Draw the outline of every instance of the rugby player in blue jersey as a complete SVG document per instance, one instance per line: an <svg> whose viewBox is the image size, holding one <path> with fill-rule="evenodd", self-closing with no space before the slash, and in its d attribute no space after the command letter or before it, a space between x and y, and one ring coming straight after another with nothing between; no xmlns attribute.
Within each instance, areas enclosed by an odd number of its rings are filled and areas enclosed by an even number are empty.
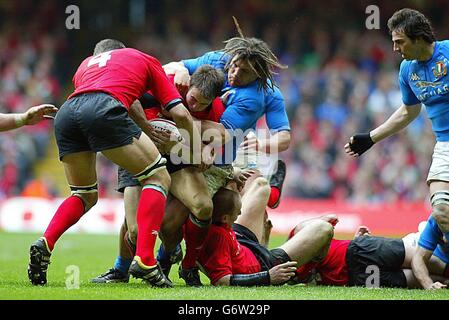
<svg viewBox="0 0 449 320"><path fill-rule="evenodd" d="M284 100L280 91L274 84L273 77L273 69L283 67L268 47L266 43L259 39L240 36L226 41L226 47L221 51L209 52L200 57L171 63L164 66L166 72L175 74L175 84L180 92L188 88L189 80L189 75L202 65L209 64L226 72L226 81L222 93L230 92L227 98L226 109L220 121L224 128L233 134L233 139L225 147L221 157L217 156L214 168L226 175L236 155L237 148L251 129L255 129L257 120L265 114L269 129L273 134L270 139L266 140L258 147L266 152L281 152L288 148L290 141L290 128L285 109ZM184 279L188 285L201 285L196 264L197 253L205 238L211 221L211 216L203 217L196 217L190 214L186 222L184 232L186 240L186 254L180 269L180 277ZM166 210L165 221L161 229L161 235L165 249L159 252L158 259L166 261L168 257L178 243L182 224L185 220L185 216L181 212L184 208L171 204L172 210ZM264 183L260 177L254 188L269 188L266 182ZM219 180L221 184L216 187L226 186L226 177L216 178L216 174L213 180ZM261 194L255 190L254 195ZM205 171L206 179L210 181Z"/></svg>
<svg viewBox="0 0 449 320"><path fill-rule="evenodd" d="M395 12L388 22L388 27L392 36L393 46L394 51L401 54L404 59L400 65L399 80L403 103L384 123L368 133L355 134L345 146L345 151L350 155L356 157L361 155L376 143L398 132L404 128L418 116L421 110L421 104L425 105L436 139L432 162L427 179L430 190L432 212L431 217L435 220L446 239L449 239L449 114L446 110L449 106L449 77L447 73L449 62L449 41L437 41L429 21L422 13L412 9L405 8ZM422 264L431 253L421 247L416 254L422 258L416 258L414 270L424 268ZM426 281L425 288L432 286Z"/></svg>
<svg viewBox="0 0 449 320"><path fill-rule="evenodd" d="M437 265L439 270L444 270L444 277L448 277L449 273L449 244L432 214L429 218L426 225L419 238L417 247L412 259L412 267L413 273L420 284L425 289L439 289L446 288L447 284L435 281L431 278L429 270L429 264L431 257L434 257L432 264Z"/></svg>

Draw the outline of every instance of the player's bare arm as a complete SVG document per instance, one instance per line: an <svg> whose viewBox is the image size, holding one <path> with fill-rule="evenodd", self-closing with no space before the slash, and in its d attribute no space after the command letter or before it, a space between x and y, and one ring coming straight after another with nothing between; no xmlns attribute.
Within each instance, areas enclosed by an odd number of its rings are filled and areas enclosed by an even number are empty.
<svg viewBox="0 0 449 320"><path fill-rule="evenodd" d="M130 106L129 115L133 120L142 130L147 136L149 136L158 149L162 154L166 154L173 146L177 142L170 140L170 133L164 131L156 130L150 124L147 119L141 103L138 99Z"/></svg>
<svg viewBox="0 0 449 320"><path fill-rule="evenodd" d="M266 139L258 139L254 136L246 138L245 139L242 144L243 150L254 149L268 154L273 153L279 153L285 151L289 148L291 137L290 131L284 130L276 133Z"/></svg>
<svg viewBox="0 0 449 320"><path fill-rule="evenodd" d="M219 279L216 283L217 286L244 286L277 285L284 284L295 275L296 268L297 262L293 261L289 261L282 264L277 265L272 268L269 271L265 271L253 274L243 274L227 275Z"/></svg>
<svg viewBox="0 0 449 320"><path fill-rule="evenodd" d="M430 277L428 268L427 264L428 264L433 253L433 251L425 249L419 246L418 246L416 251L412 259L412 269L413 273L420 284L425 290L441 289L447 286L439 282L434 282Z"/></svg>
<svg viewBox="0 0 449 320"><path fill-rule="evenodd" d="M403 104L382 124L367 134L357 134L351 137L349 142L344 146L345 152L354 157L359 156L372 147L372 145L388 137L397 133L404 128L418 116L421 110L421 104L412 105L408 106Z"/></svg>
<svg viewBox="0 0 449 320"><path fill-rule="evenodd" d="M54 105L48 104L41 104L43 105L34 106L29 109L24 113L6 114L0 114L0 131L5 131L10 130L21 127L25 125L33 125L45 119L45 116L53 114L58 110Z"/></svg>
<svg viewBox="0 0 449 320"><path fill-rule="evenodd" d="M201 133L203 140L203 142L211 144L214 146L221 146L230 141L232 137L222 124L213 121L207 120L201 120Z"/></svg>
<svg viewBox="0 0 449 320"><path fill-rule="evenodd" d="M181 94L186 94L190 86L190 77L189 73L187 69L184 65L183 62L179 61L180 62L171 62L162 66L166 74L173 74L175 75L174 80L175 85L178 90Z"/></svg>

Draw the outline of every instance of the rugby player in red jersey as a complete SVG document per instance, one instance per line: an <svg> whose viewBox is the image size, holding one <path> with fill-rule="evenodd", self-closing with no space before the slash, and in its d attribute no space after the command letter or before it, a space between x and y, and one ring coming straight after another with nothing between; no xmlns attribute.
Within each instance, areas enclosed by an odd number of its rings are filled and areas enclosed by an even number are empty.
<svg viewBox="0 0 449 320"><path fill-rule="evenodd" d="M165 167L165 161L152 141L128 116L128 111L132 103L150 89L179 127L184 129L191 135L186 138L192 148L194 137L199 135L188 110L183 106L181 98L174 86L169 82L159 61L155 58L132 48L127 48L118 40L106 39L96 44L93 55L82 62L73 78L75 90L61 107L55 118L55 134L59 150L59 154L72 195L60 205L42 237L31 245L28 276L33 285L44 285L47 281L47 270L51 254L55 244L62 234L79 220L97 201L96 152L102 152L104 156L133 174L143 187L137 211L138 235L136 253L129 272L135 277L144 279L153 286L164 287L171 287L172 283L164 275L154 256L154 247L164 212L167 191L170 186L170 177Z"/></svg>
<svg viewBox="0 0 449 320"><path fill-rule="evenodd" d="M314 281L317 285L339 286L397 287L402 288L421 288L411 269L411 261L416 248L401 239L385 238L372 236L367 227L361 226L357 231L353 240L340 240L332 239L329 250L325 256L316 257L310 262L298 268L295 277L291 283L306 283ZM448 271L446 265L433 256L429 264L433 279L443 282L448 280ZM291 231L290 237L300 230L300 225Z"/></svg>
<svg viewBox="0 0 449 320"><path fill-rule="evenodd" d="M159 149L167 159L167 168L172 180L169 192L187 206L192 213L199 219L204 219L203 216L212 216L212 202L203 173L197 167L187 164L180 164L176 165L172 163L170 154L163 152L164 150L171 151L164 145L169 140L168 136L153 129L147 120L164 117L171 118L151 92L148 92L135 102L131 108L130 115L137 124L155 141L160 141ZM97 283L129 282L128 269L130 265L137 237L136 212L137 204L141 191L141 187L136 179L126 170L120 167L118 175L118 191L124 193L125 211L125 222L122 226L119 239L120 243L119 255L116 260L114 267L105 273L93 279L92 282ZM224 81L224 76L223 72L205 64L192 75L191 86L183 98L190 111L195 118L201 120L201 124L208 122L218 122L225 108L219 96ZM162 268L167 276L169 271L163 269L168 267L161 262ZM189 232L188 239L195 237L194 232ZM218 133L218 140L222 140L221 133ZM173 83L173 75L167 76ZM187 252L193 251L187 245ZM211 123L206 127L211 128ZM218 142L220 146L224 142ZM165 135L165 139L160 136Z"/></svg>
<svg viewBox="0 0 449 320"><path fill-rule="evenodd" d="M222 188L213 198L214 209L213 214L213 222L199 255L198 261L204 271L214 285L248 286L277 285L285 283L294 276L297 267L307 263L313 258L326 252L333 235L333 225L328 221L317 219L309 221L290 239L280 247L270 250L260 244L261 236L257 236L252 224L248 224L243 212L241 216L241 201L240 196L237 192ZM258 220L263 226L264 214L262 210Z"/></svg>

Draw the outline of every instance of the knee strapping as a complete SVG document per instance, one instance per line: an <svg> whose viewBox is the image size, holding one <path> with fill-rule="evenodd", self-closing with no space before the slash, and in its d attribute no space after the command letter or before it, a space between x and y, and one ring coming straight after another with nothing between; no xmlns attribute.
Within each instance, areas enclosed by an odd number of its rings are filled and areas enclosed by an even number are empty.
<svg viewBox="0 0 449 320"><path fill-rule="evenodd" d="M211 223L212 219L202 220L198 219L194 214L190 213L189 216L190 221L195 225L201 228L203 228L208 227Z"/></svg>
<svg viewBox="0 0 449 320"><path fill-rule="evenodd" d="M437 191L432 195L430 200L431 204L432 209L433 208L437 205L442 204L449 206L449 192L445 191Z"/></svg>
<svg viewBox="0 0 449 320"><path fill-rule="evenodd" d="M98 187L97 182L93 184L88 186L74 186L70 185L71 193L71 195L73 195L80 194L78 195L93 193L97 193L98 191Z"/></svg>
<svg viewBox="0 0 449 320"><path fill-rule="evenodd" d="M166 199L168 192L162 186L153 184L146 184L142 189L142 191L146 189L151 189L160 192Z"/></svg>
<svg viewBox="0 0 449 320"><path fill-rule="evenodd" d="M150 177L159 171L165 169L167 160L160 155L158 155L157 159L143 170L143 171L135 175L134 174L134 178L141 182L146 179Z"/></svg>

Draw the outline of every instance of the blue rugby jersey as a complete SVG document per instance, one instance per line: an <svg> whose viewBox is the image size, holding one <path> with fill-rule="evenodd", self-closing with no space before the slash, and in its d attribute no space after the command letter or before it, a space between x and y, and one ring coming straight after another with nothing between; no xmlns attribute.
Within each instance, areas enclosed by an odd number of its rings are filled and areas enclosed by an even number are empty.
<svg viewBox="0 0 449 320"><path fill-rule="evenodd" d="M425 229L422 232L418 241L418 245L426 250L433 251L433 254L446 263L449 263L449 244L443 240L443 234L439 228L436 222L431 215L428 219Z"/></svg>
<svg viewBox="0 0 449 320"><path fill-rule="evenodd" d="M449 78L447 71L449 64L449 40L435 42L435 47L432 57L427 61L422 62L415 60L408 61L404 60L401 64L399 74L399 82L401 90L404 105L413 105L421 103L425 105L427 112L432 124L432 128L436 136L436 141L449 141Z"/></svg>
<svg viewBox="0 0 449 320"><path fill-rule="evenodd" d="M270 88L264 92L259 90L257 80L244 87L231 87L228 82L226 76L226 80L222 92L231 91L225 110L220 121L225 128L235 132L233 141L224 146L226 151L223 158L218 160L223 164L230 164L235 159L237 148L249 130L255 129L257 120L265 114L268 127L272 133L290 129L289 123L285 108L285 102L281 91L276 87ZM197 58L184 60L182 61L184 65L188 70L190 74L194 73L201 65L208 64L223 71L230 57L226 54L220 51L211 51ZM229 153L230 149L232 150L231 155Z"/></svg>

